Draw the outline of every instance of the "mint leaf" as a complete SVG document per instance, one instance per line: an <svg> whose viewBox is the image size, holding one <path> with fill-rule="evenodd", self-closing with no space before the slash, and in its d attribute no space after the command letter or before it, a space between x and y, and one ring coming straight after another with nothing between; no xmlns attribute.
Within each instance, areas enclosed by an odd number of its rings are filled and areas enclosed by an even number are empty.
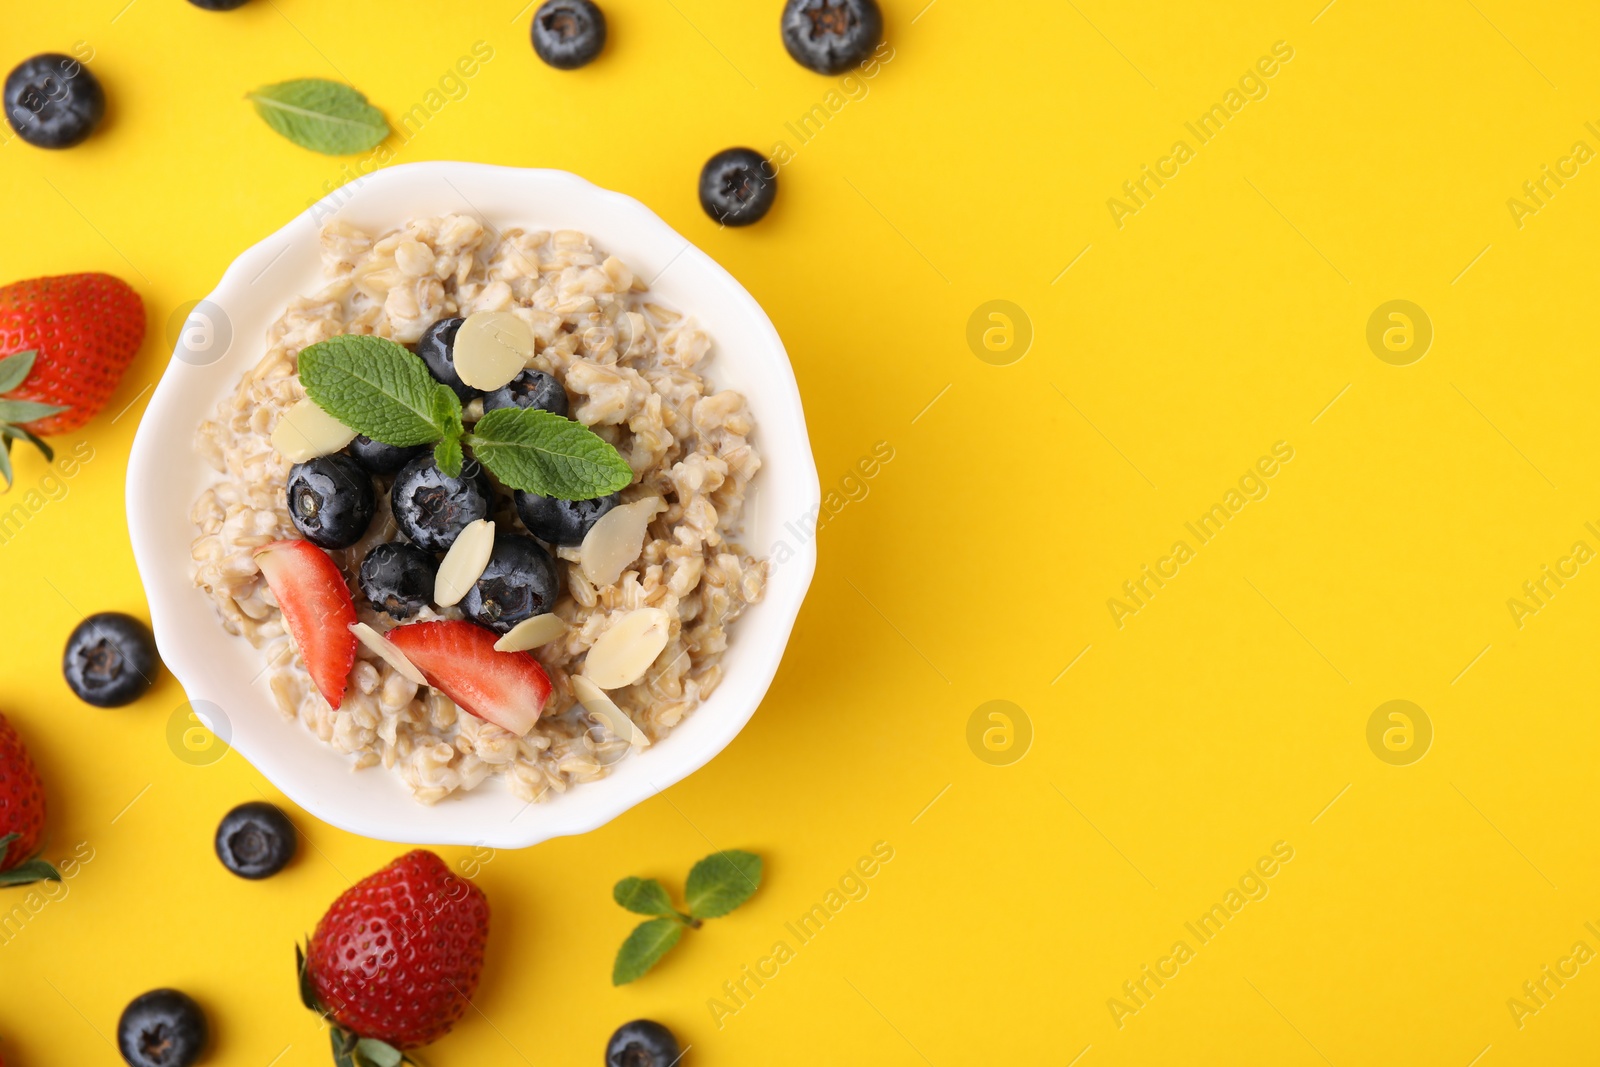
<svg viewBox="0 0 1600 1067"><path fill-rule="evenodd" d="M298 79L261 87L246 95L264 121L282 136L305 148L327 155L352 154L374 148L390 134L390 127L382 113L368 103L364 95L350 86L323 79Z"/></svg>
<svg viewBox="0 0 1600 1067"><path fill-rule="evenodd" d="M372 336L343 335L309 346L299 353L299 377L311 399L329 414L358 433L392 446L407 447L437 442L460 424L460 403L451 390L433 379L421 359L396 342Z"/></svg>
<svg viewBox="0 0 1600 1067"><path fill-rule="evenodd" d="M33 367L37 354L33 349L15 353L0 359L0 393L9 392L22 384Z"/></svg>
<svg viewBox="0 0 1600 1067"><path fill-rule="evenodd" d="M618 882L614 888L613 895L616 903L629 911L644 915L663 916L672 916L675 912L666 890L657 880L629 877Z"/></svg>
<svg viewBox="0 0 1600 1067"><path fill-rule="evenodd" d="M614 965L612 979L614 987L629 983L646 974L681 938L683 927L677 920L670 918L657 918L645 922L636 927L619 949Z"/></svg>
<svg viewBox="0 0 1600 1067"><path fill-rule="evenodd" d="M693 867L688 877L685 894L690 915L699 919L716 918L727 914L748 900L756 892L762 877L763 863L760 857L745 851L722 851L707 857Z"/></svg>
<svg viewBox="0 0 1600 1067"><path fill-rule="evenodd" d="M438 442L434 449L434 463L447 477L460 478L463 465L463 453L459 434L449 434Z"/></svg>
<svg viewBox="0 0 1600 1067"><path fill-rule="evenodd" d="M581 423L538 409L505 408L486 412L466 439L477 459L506 486L565 500L587 500L617 491L632 483L633 471L612 446Z"/></svg>

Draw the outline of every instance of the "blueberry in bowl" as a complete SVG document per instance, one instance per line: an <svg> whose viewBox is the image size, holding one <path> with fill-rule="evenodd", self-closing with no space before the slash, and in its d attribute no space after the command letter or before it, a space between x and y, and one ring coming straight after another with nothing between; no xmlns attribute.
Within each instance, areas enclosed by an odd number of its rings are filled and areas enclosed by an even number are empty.
<svg viewBox="0 0 1600 1067"><path fill-rule="evenodd" d="M456 337L465 318L453 317L436 321L425 330L416 346L416 354L422 358L432 376L438 381L450 387L465 404L483 394L467 385L456 371L453 352Z"/></svg>
<svg viewBox="0 0 1600 1067"><path fill-rule="evenodd" d="M347 454L370 473L376 475L388 475L396 473L412 460L429 450L429 445L406 447L396 446L377 441L364 435L358 435L347 448Z"/></svg>
<svg viewBox="0 0 1600 1067"><path fill-rule="evenodd" d="M539 409L564 417L569 414L569 401L564 387L554 376L532 368L521 372L505 386L484 396L484 410L488 411L506 408Z"/></svg>
<svg viewBox="0 0 1600 1067"><path fill-rule="evenodd" d="M482 573L461 602L462 611L478 624L501 634L508 633L518 622L553 611L559 595L559 579L551 556L534 539L518 534L497 533L489 560Z"/></svg>
<svg viewBox="0 0 1600 1067"><path fill-rule="evenodd" d="M560 546L580 546L588 532L598 520L620 502L620 494L616 493L588 500L575 501L543 496L518 489L513 496L517 514L530 533L549 544Z"/></svg>
<svg viewBox="0 0 1600 1067"><path fill-rule="evenodd" d="M290 862L296 851L298 838L294 825L278 807L263 801L240 804L228 812L218 826L214 846L218 858L227 869L239 877L251 880L263 879L279 872Z"/></svg>
<svg viewBox="0 0 1600 1067"><path fill-rule="evenodd" d="M148 627L141 621L123 613L103 612L85 618L69 636L63 656L63 672L69 688L83 701L97 707L120 707L139 699L151 688L158 663L154 639Z"/></svg>
<svg viewBox="0 0 1600 1067"><path fill-rule="evenodd" d="M364 536L375 513L376 499L371 477L357 461L347 455L333 454L296 464L291 468L287 484L287 494L290 518L306 540L327 550L350 547Z"/></svg>
<svg viewBox="0 0 1600 1067"><path fill-rule="evenodd" d="M489 517L492 506L492 489L486 473L476 463L468 462L459 477L448 476L438 468L432 455L424 455L410 462L397 476L391 491L392 511L397 527L412 543L429 552L447 551L461 531L472 522Z"/></svg>
<svg viewBox="0 0 1600 1067"><path fill-rule="evenodd" d="M129 1003L120 1016L117 1028L117 1045L124 1061L132 1067L188 1067L198 1061L205 1049L210 1034L205 1014L191 996L174 989L157 989L143 994Z"/></svg>
<svg viewBox="0 0 1600 1067"><path fill-rule="evenodd" d="M750 148L729 148L714 155L703 167L699 184L699 197L704 211L714 220L723 225L734 227L750 225L765 217L775 202L778 187L776 170L764 156Z"/></svg>
<svg viewBox="0 0 1600 1067"><path fill-rule="evenodd" d="M532 46L540 59L550 66L562 70L571 70L584 66L599 56L606 42L607 28L604 14L592 0L546 0L535 14L531 28Z"/></svg>
<svg viewBox="0 0 1600 1067"><path fill-rule="evenodd" d="M403 621L412 617L429 604L433 595L438 564L434 556L413 544L395 541L374 546L361 563L358 579L361 590L374 609L384 612L397 621Z"/></svg>
<svg viewBox="0 0 1600 1067"><path fill-rule="evenodd" d="M878 47L883 35L882 14L875 0L786 0L781 22L783 42L791 57L802 66L821 74L831 75L840 74L863 61Z"/></svg>
<svg viewBox="0 0 1600 1067"><path fill-rule="evenodd" d="M22 140L37 147L55 149L71 148L87 139L104 118L106 97L99 82L82 63L72 57L56 53L45 53L25 60L10 72L4 83L3 98L7 121Z"/></svg>

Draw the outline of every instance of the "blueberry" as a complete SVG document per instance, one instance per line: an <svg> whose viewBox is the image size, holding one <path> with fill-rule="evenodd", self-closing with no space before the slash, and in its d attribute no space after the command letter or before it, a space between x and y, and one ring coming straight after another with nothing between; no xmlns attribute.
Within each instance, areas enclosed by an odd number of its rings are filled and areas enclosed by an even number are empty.
<svg viewBox="0 0 1600 1067"><path fill-rule="evenodd" d="M254 880L266 878L282 870L294 856L297 844L297 835L294 825L280 809L267 802L257 801L240 804L225 815L218 827L215 840L215 850L223 865L231 872L243 878Z"/></svg>
<svg viewBox="0 0 1600 1067"><path fill-rule="evenodd" d="M481 396L481 392L465 384L454 369L453 346L457 334L464 319L460 317L437 320L425 330L416 347L416 354L422 358L434 378L452 389L463 403Z"/></svg>
<svg viewBox="0 0 1600 1067"><path fill-rule="evenodd" d="M518 534L497 534L491 556L482 574L463 598L461 608L468 617L483 626L502 634L528 618L553 611L559 592L557 573L550 555L534 539Z"/></svg>
<svg viewBox="0 0 1600 1067"><path fill-rule="evenodd" d="M392 513L399 529L411 542L427 552L442 552L448 549L462 530L471 522L489 517L492 500L492 490L487 476L475 462L467 461L459 478L449 477L439 470L430 454L410 462L397 476L391 492Z"/></svg>
<svg viewBox="0 0 1600 1067"><path fill-rule="evenodd" d="M532 22L531 33L534 50L545 63L558 69L569 70L581 67L595 59L605 47L607 29L604 14L592 0L546 0L537 11Z"/></svg>
<svg viewBox="0 0 1600 1067"><path fill-rule="evenodd" d="M287 486L288 508L291 520L306 539L324 549L338 549L352 546L364 536L375 513L376 499L371 477L361 465L347 455L335 454L296 464L290 470Z"/></svg>
<svg viewBox="0 0 1600 1067"><path fill-rule="evenodd" d="M415 545L396 541L377 545L365 557L359 569L359 586L372 607L400 621L408 619L430 603L433 594L438 564L432 555Z"/></svg>
<svg viewBox="0 0 1600 1067"><path fill-rule="evenodd" d="M198 1004L186 994L172 989L158 989L139 996L127 1005L119 1019L117 1031L118 1046L124 1060L131 1067L187 1067L198 1060L207 1043L209 1030L205 1015Z"/></svg>
<svg viewBox="0 0 1600 1067"><path fill-rule="evenodd" d="M515 508L524 525L537 537L549 544L571 546L579 545L596 521L621 501L618 493L588 500L574 501L542 496L517 489L515 493Z"/></svg>
<svg viewBox="0 0 1600 1067"><path fill-rule="evenodd" d="M702 207L713 220L728 226L743 226L758 222L771 209L777 194L777 171L764 156L750 148L730 148L716 154L705 164L700 177L699 194Z"/></svg>
<svg viewBox="0 0 1600 1067"><path fill-rule="evenodd" d="M73 630L66 644L63 660L63 670L67 684L80 699L97 707L119 707L136 701L151 688L158 664L153 635L144 623L128 615L115 612L104 612L87 617Z"/></svg>
<svg viewBox="0 0 1600 1067"><path fill-rule="evenodd" d="M189 0L190 3L199 8L209 11L224 11L237 9L249 0Z"/></svg>
<svg viewBox="0 0 1600 1067"><path fill-rule="evenodd" d="M358 435L345 451L371 474L394 474L409 462L429 449L429 445L406 447L395 446L374 440L364 435Z"/></svg>
<svg viewBox="0 0 1600 1067"><path fill-rule="evenodd" d="M830 75L839 74L865 60L881 43L883 32L882 16L876 0L786 0L781 22L783 42L791 57L802 66L818 73Z"/></svg>
<svg viewBox="0 0 1600 1067"><path fill-rule="evenodd" d="M56 149L72 147L87 139L103 119L106 105L105 94L98 80L77 59L57 53L46 53L25 60L10 72L5 81L3 95L7 119L13 129L24 141L41 148Z"/></svg>
<svg viewBox="0 0 1600 1067"><path fill-rule="evenodd" d="M552 375L533 369L527 369L518 374L510 383L500 389L487 394L484 399L485 411L506 408L540 409L565 417L569 410L568 397L562 384Z"/></svg>
<svg viewBox="0 0 1600 1067"><path fill-rule="evenodd" d="M678 1063L681 1053L673 1033L660 1023L641 1019L625 1024L614 1033L608 1042L605 1061L606 1067L670 1067Z"/></svg>

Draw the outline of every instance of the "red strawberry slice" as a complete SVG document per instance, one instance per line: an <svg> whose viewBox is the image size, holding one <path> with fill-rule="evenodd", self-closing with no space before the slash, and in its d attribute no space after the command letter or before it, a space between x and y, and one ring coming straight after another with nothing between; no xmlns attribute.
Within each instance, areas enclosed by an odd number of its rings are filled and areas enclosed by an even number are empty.
<svg viewBox="0 0 1600 1067"><path fill-rule="evenodd" d="M304 540L285 540L269 544L255 551L254 558L277 600L288 629L318 689L333 709L340 708L359 641L351 629L358 619L350 592L341 571L324 551Z"/></svg>
<svg viewBox="0 0 1600 1067"><path fill-rule="evenodd" d="M518 736L526 735L540 716L551 691L551 683L539 662L529 652L500 652L493 647L498 638L495 633L466 621L434 621L407 624L390 630L387 636L434 686L465 710Z"/></svg>

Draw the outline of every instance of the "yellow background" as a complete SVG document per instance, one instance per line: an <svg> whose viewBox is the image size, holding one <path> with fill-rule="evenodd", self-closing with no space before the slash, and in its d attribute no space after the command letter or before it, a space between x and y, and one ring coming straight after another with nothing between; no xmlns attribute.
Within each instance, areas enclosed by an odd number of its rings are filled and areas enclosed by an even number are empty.
<svg viewBox="0 0 1600 1067"><path fill-rule="evenodd" d="M170 352L168 317L207 292L233 257L341 180L342 165L279 140L241 99L255 85L301 76L345 77L397 118L481 39L496 55L396 156L566 168L642 199L736 274L771 313L794 358L825 488L885 440L896 457L825 527L818 576L772 693L743 735L707 769L593 834L492 857L480 874L495 926L476 1010L427 1056L433 1065L595 1063L613 1026L642 1014L670 1023L700 1066L825 1063L1572 1064L1593 1061L1600 966L1590 963L1519 1029L1505 1003L1600 925L1594 762L1600 567L1589 564L1519 629L1506 602L1600 523L1593 298L1600 176L1592 162L1519 228L1505 203L1600 121L1599 16L1590 5L1479 0L1242 2L1224 5L885 0L893 60L805 146L786 128L840 85L792 64L777 37L778 0L606 0L612 44L592 68L561 74L535 61L519 2L261 0L215 15L174 0L8 4L0 66L83 42L112 102L103 131L68 153L0 146L0 280L90 269L121 274L144 294L151 337L105 414L80 433L95 457L0 550L6 603L3 709L23 727L50 785L52 857L86 841L95 858L0 951L0 1033L11 1065L105 1062L121 1006L158 984L187 988L209 1009L216 1065L326 1064L326 1039L296 1001L290 950L339 891L401 851L297 817L308 844L288 872L258 885L233 878L210 853L216 820L234 803L276 793L235 753L206 768L176 760L163 730L184 696L169 676L133 708L97 711L72 699L57 670L63 640L83 612L146 609L126 538L121 482L134 426ZM614 991L608 968L632 921L608 897L621 875L680 878L711 846L759 850L770 873L753 903L693 935L643 982ZM698 166L723 146L793 148L776 211L758 227L720 232L697 208ZM1106 605L1279 440L1295 459L1120 630ZM720 1030L706 1006L880 840L895 859ZM1425 308L1436 337L1420 363L1392 367L1366 345L1367 318L1392 298ZM1367 747L1368 716L1393 698L1424 708L1436 736L1421 762L1393 767ZM1025 359L994 367L967 347L968 316L994 298L1024 308L1036 335ZM968 717L997 698L1023 708L1035 736L1020 762L992 767L968 749ZM1295 855L1208 946L1185 931L1279 840ZM1281 40L1294 55L1207 146L1184 129ZM1119 230L1106 202L1182 138L1197 155ZM1182 938L1196 957L1119 1029L1106 1003ZM22 453L10 503L41 482L44 465Z"/></svg>

